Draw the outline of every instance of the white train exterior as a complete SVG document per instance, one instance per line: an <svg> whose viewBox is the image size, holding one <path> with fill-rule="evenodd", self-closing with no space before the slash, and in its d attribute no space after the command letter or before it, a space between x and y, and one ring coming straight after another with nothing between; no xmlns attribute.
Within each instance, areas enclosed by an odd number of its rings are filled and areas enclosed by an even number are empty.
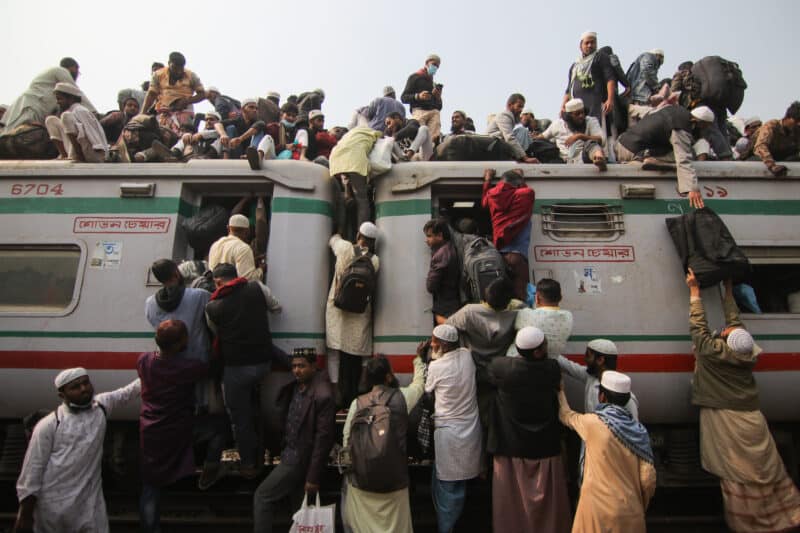
<svg viewBox="0 0 800 533"><path fill-rule="evenodd" d="M52 380L58 369L78 365L89 367L98 390L119 386L133 378L137 354L153 349L152 330L143 315L144 300L158 288L147 273L155 258L194 258L179 223L210 198L263 194L271 198L267 283L283 303L283 314L271 320L276 343L285 349L312 346L324 354L324 310L329 287L330 256L327 244L332 228L332 190L326 168L309 163L272 161L260 172L251 172L244 161L194 161L184 164L95 165L49 162L0 162L0 270L4 279L0 298L0 419L11 421L54 403ZM563 307L572 311L576 320L566 354L579 360L589 338L611 337L620 348L619 369L631 374L642 420L650 425L695 424L697 413L690 403L690 382L693 363L688 327L688 295L679 261L663 220L687 211L689 202L677 196L673 173L644 172L631 165L615 165L601 174L593 166L525 165L525 178L537 194L529 262L535 278L551 277L562 283ZM431 334L431 300L424 283L430 257L421 228L434 213L479 213L483 168L491 164L501 173L513 163L407 163L374 180L381 267L374 322L375 351L390 356L399 373L408 373L417 343ZM719 213L762 277L777 268L800 277L800 165L789 164L789 178L774 179L760 163L698 163L697 168L706 204ZM783 424L796 434L800 418L800 312L743 313L745 323L764 350L756 369L763 411L771 422ZM13 299L27 287L5 285L11 280L25 280L18 270L48 263L69 271L56 288L31 287L44 301L21 304ZM704 291L711 327L722 327L719 289ZM569 388L576 405L581 404L578 385ZM132 419L137 411L132 407L122 416Z"/></svg>

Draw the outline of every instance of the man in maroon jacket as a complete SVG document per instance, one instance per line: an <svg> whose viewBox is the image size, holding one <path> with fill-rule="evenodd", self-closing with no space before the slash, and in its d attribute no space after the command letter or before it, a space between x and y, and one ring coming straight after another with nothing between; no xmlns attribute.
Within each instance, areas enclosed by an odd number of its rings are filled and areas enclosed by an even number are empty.
<svg viewBox="0 0 800 533"><path fill-rule="evenodd" d="M482 201L482 207L490 209L494 245L503 256L511 274L515 298L525 301L527 296L527 285L529 280L528 257L532 226L531 218L533 211L535 195L534 190L527 186L521 169L510 170L504 173L500 182L492 188L491 181L496 175L495 169L485 169Z"/></svg>
<svg viewBox="0 0 800 533"><path fill-rule="evenodd" d="M313 494L319 491L320 482L335 436L335 407L333 389L326 372L316 368L316 355L303 350L292 355L291 366L296 381L284 386L278 394L278 403L287 406L285 418L285 432L280 462L261 483L254 494L254 530L260 533L272 533L273 517L276 505L288 496L299 505L303 491Z"/></svg>

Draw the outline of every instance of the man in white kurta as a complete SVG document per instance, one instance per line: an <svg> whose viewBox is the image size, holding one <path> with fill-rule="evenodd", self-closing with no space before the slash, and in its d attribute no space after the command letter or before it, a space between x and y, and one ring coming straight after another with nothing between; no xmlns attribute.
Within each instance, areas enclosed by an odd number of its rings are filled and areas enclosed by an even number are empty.
<svg viewBox="0 0 800 533"><path fill-rule="evenodd" d="M481 464L482 435L477 402L476 368L470 350L459 346L459 331L448 323L435 327L431 341L431 360L425 385L425 393L434 393L434 428L435 466L432 478L432 493L437 515L438 528L440 532L450 531L461 515L466 497L466 481L479 476Z"/></svg>
<svg viewBox="0 0 800 533"><path fill-rule="evenodd" d="M329 293L326 305L326 343L329 375L333 383L337 383L338 392L341 396L341 405L346 407L357 397L362 365L367 357L372 355L372 305L370 301L363 313L354 313L342 310L335 306L334 301L337 287L345 271L350 265L357 254L371 254L371 262L377 274L380 264L378 256L373 253L378 232L377 227L370 222L363 222L359 228L355 244L345 240L338 234L331 237L329 244L336 258L334 277Z"/></svg>
<svg viewBox="0 0 800 533"><path fill-rule="evenodd" d="M48 116L45 120L45 126L50 137L55 143L62 158L84 162L103 162L107 155L109 148L103 128L93 113L81 104L81 93L77 86L70 83L57 83L54 90L59 107L62 112L60 116Z"/></svg>
<svg viewBox="0 0 800 533"><path fill-rule="evenodd" d="M263 277L263 263L260 259L261 266L257 266L253 250L249 244L250 228L249 218L241 214L234 214L229 218L228 227L229 234L215 241L210 247L208 259L209 269L213 270L218 264L229 263L236 267L237 275L251 281L261 281Z"/></svg>
<svg viewBox="0 0 800 533"><path fill-rule="evenodd" d="M17 521L17 529L24 531L32 518L34 533L107 533L109 529L101 481L101 459L108 416L118 407L139 396L141 387L139 378L123 388L93 396L93 389L85 369L75 368L59 373L55 383L64 402L37 424L27 450L17 487L20 510ZM85 400L76 402L77 397Z"/></svg>

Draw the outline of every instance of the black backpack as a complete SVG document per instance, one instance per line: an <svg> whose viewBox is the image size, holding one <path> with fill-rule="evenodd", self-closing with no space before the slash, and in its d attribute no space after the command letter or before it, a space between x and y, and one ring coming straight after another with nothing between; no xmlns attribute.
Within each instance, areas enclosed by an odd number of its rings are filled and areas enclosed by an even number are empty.
<svg viewBox="0 0 800 533"><path fill-rule="evenodd" d="M498 278L509 279L506 263L501 254L490 241L483 237L476 237L470 241L465 243L463 250L463 282L465 286L465 294L470 302L479 302L484 299L485 290L491 282Z"/></svg>
<svg viewBox="0 0 800 533"><path fill-rule="evenodd" d="M337 308L354 313L364 313L368 305L372 301L376 286L377 273L372 263L372 254L364 251L359 247L354 245L355 256L351 262L344 270L337 285L334 295L334 304Z"/></svg>
<svg viewBox="0 0 800 533"><path fill-rule="evenodd" d="M392 399L399 391L395 389L379 398L373 391L357 398L357 409L351 425L349 444L349 450L351 461L351 482L361 490L380 493L392 492L403 488L408 485L408 475L407 458L403 445L397 437L397 432L393 430L392 415L389 405ZM408 416L405 408L401 416Z"/></svg>
<svg viewBox="0 0 800 533"><path fill-rule="evenodd" d="M737 63L725 59L718 56L708 56L701 59L694 64L691 71L692 75L699 84L699 93L696 98L713 106L726 107L733 115L737 112L742 104L747 84Z"/></svg>
<svg viewBox="0 0 800 533"><path fill-rule="evenodd" d="M224 207L215 204L211 204L201 208L194 217L184 219L181 223L181 227L185 232L189 245L196 251L203 253L208 250L215 241L227 233L227 225L229 217L229 213Z"/></svg>

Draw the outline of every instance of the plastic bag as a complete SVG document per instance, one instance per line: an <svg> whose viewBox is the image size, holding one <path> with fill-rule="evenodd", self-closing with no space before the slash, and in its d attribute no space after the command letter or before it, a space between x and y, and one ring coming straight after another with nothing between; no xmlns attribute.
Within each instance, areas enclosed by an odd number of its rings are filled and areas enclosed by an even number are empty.
<svg viewBox="0 0 800 533"><path fill-rule="evenodd" d="M305 494L300 509L293 516L293 523L288 533L335 533L335 504L324 506L320 505L319 493L317 491L316 500L316 505L308 506L308 493Z"/></svg>
<svg viewBox="0 0 800 533"><path fill-rule="evenodd" d="M392 165L391 158L394 141L393 137L385 137L377 139L369 155L370 172L372 176L383 174L389 171Z"/></svg>

